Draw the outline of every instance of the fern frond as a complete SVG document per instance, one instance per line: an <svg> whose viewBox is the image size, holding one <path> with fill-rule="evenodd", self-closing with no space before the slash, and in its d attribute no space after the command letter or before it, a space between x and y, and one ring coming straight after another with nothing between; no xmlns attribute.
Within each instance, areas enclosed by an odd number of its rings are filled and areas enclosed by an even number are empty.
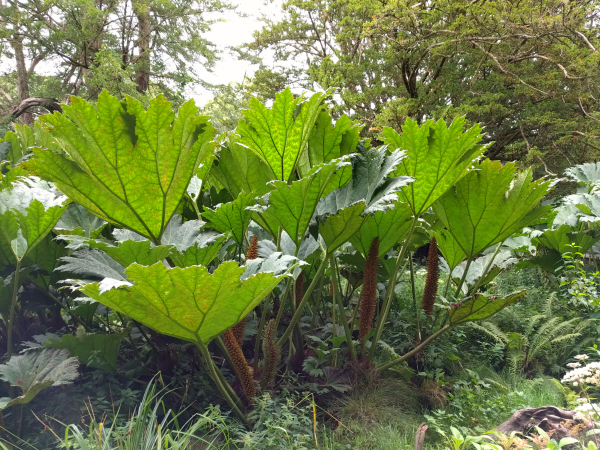
<svg viewBox="0 0 600 450"><path fill-rule="evenodd" d="M477 330L486 334L496 341L500 343L507 344L509 340L508 335L504 332L493 322L486 321L481 323L469 322L469 326L476 330Z"/></svg>

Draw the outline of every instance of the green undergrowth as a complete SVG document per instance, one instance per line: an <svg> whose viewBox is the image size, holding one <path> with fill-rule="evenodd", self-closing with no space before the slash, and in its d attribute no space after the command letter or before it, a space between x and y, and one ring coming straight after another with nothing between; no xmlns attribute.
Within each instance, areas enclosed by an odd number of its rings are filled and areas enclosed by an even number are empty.
<svg viewBox="0 0 600 450"><path fill-rule="evenodd" d="M234 418L215 409L194 416L187 423L166 408L163 400L166 390L158 390L152 383L134 414L126 420L110 424L106 416L95 418L85 424L69 425L69 440L64 433L56 433L54 448L93 450L184 449L193 450L268 449L387 450L414 449L414 439L418 426L424 422L430 426L426 436L426 450L449 448L443 439L443 433L448 434L451 426L460 430L465 435L481 434L506 420L517 409L547 405L565 407L565 391L553 378L542 376L532 379L506 371L499 373L488 367L464 369L454 376L448 386L440 391L447 394L445 409L432 409L427 396L427 387L421 387L396 377L363 380L357 384L353 391L322 405L317 405L311 396L273 396L266 394L258 399L254 412L257 426L248 431ZM54 421L49 421L50 428L57 429ZM36 448L25 444L21 448Z"/></svg>
<svg viewBox="0 0 600 450"><path fill-rule="evenodd" d="M421 393L415 386L401 379L393 378L382 378L371 383L357 388L354 392L335 401L329 406L329 412L340 422L335 430L324 434L324 448L338 449L347 448L363 449L378 448L402 448L413 445L414 436L417 428L423 421L423 401Z"/></svg>

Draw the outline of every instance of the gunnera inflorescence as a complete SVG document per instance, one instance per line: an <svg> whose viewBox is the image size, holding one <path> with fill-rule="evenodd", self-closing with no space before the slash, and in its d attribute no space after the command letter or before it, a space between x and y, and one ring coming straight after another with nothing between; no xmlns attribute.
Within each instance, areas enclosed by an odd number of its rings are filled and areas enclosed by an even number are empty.
<svg viewBox="0 0 600 450"><path fill-rule="evenodd" d="M253 377L253 370L247 363L240 346L239 346L231 329L229 329L222 334L224 343L230 355L234 369L247 399L248 399L251 403L256 396L256 389Z"/></svg>
<svg viewBox="0 0 600 450"><path fill-rule="evenodd" d="M422 309L428 316L432 315L438 287L439 265L437 246L436 239L432 238L429 249L427 263L427 273L425 287L422 299Z"/></svg>
<svg viewBox="0 0 600 450"><path fill-rule="evenodd" d="M263 365L263 370L261 380L261 388L263 391L270 387L274 381L281 356L281 351L276 341L276 321L272 318L265 328L263 340L263 352L264 356Z"/></svg>
<svg viewBox="0 0 600 450"><path fill-rule="evenodd" d="M377 294L377 278L378 264L379 242L377 236L372 242L370 247L365 265L362 293L361 294L359 322L359 339L363 343L370 332L376 308Z"/></svg>
<svg viewBox="0 0 600 450"><path fill-rule="evenodd" d="M240 348L242 347L243 343L243 339L247 318L245 317L237 324L232 327L232 331ZM249 246L246 256L246 261L258 258L258 239L256 233L252 239L251 243Z"/></svg>

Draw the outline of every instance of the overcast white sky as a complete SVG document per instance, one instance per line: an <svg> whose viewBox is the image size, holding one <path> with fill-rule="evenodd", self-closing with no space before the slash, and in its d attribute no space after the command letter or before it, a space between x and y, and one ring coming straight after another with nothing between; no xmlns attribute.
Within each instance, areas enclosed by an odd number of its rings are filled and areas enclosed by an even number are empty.
<svg viewBox="0 0 600 450"><path fill-rule="evenodd" d="M238 60L236 56L229 53L228 48L252 41L252 33L262 28L263 23L259 20L264 14L271 18L282 16L280 6L282 0L230 0L231 4L238 5L238 11L248 16L242 17L230 12L223 15L224 22L216 23L206 38L216 44L223 53L212 73L207 72L201 68L197 68L198 72L204 80L210 83L219 84L224 84L243 81L245 74L251 76L256 68L251 65L248 61ZM198 104L202 105L212 98L212 93L200 86L196 86L185 93L194 98ZM269 63L267 55L263 55L265 63Z"/></svg>
<svg viewBox="0 0 600 450"><path fill-rule="evenodd" d="M200 78L212 84L226 84L232 82L242 82L245 75L251 76L256 68L247 61L237 59L237 55L231 53L228 48L253 41L252 33L262 28L263 22L259 19L265 15L271 18L283 18L281 11L282 0L228 0L232 4L237 6L237 11L245 15L244 18L234 12L229 12L222 14L223 21L215 23L206 37L209 41L217 45L218 49L222 51L221 60L217 63L212 72L208 72L201 66L196 68ZM214 96L212 92L196 84L185 91L186 98L193 97L199 105L203 105ZM38 65L37 72L41 74L52 74L55 69L54 62L49 62ZM4 72L14 70L14 61L7 60L3 55L0 59L0 71ZM261 55L265 64L269 65L272 61L268 54Z"/></svg>

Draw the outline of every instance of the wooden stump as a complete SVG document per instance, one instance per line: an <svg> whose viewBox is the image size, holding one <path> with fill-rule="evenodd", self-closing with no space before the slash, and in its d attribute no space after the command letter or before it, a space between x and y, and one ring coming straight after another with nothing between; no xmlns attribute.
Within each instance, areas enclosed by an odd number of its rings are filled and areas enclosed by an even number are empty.
<svg viewBox="0 0 600 450"><path fill-rule="evenodd" d="M424 441L426 432L429 426L424 423L422 423L418 428L415 439L415 443L414 450L423 450L424 448Z"/></svg>

